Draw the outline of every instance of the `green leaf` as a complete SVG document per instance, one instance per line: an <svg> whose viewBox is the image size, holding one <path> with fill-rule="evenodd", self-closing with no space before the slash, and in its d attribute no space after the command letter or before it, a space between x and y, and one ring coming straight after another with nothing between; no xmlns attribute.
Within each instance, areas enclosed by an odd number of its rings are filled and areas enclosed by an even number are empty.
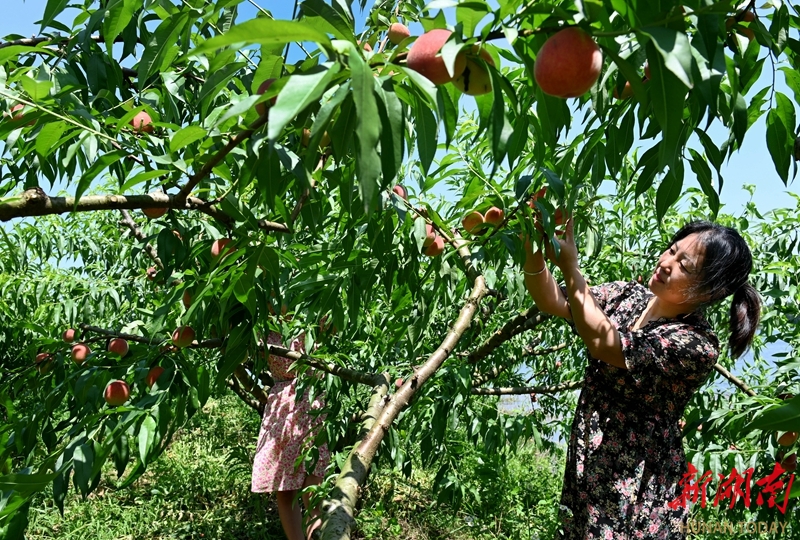
<svg viewBox="0 0 800 540"><path fill-rule="evenodd" d="M331 41L325 33L319 31L300 21L275 20L264 18L256 18L232 27L228 33L207 40L190 52L188 56L194 56L232 45L237 44L243 45L260 44L282 44L296 42L315 42L321 45L329 52L332 47Z"/></svg>
<svg viewBox="0 0 800 540"><path fill-rule="evenodd" d="M280 137L285 126L310 104L320 99L331 80L340 71L340 64L330 62L315 67L305 73L292 75L278 95L276 103L269 109L268 137L273 143Z"/></svg>
<svg viewBox="0 0 800 540"><path fill-rule="evenodd" d="M138 82L140 91L146 87L151 76L163 70L164 66L170 64L175 59L179 52L177 42L190 16L186 13L176 17L169 17L160 24L146 45L138 66Z"/></svg>
<svg viewBox="0 0 800 540"><path fill-rule="evenodd" d="M776 107L771 109L767 116L766 140L768 149L776 169L784 184L788 184L788 174L792 153L792 147L794 140L794 119L795 113L793 103L783 94L776 91Z"/></svg>
<svg viewBox="0 0 800 540"><path fill-rule="evenodd" d="M659 186L656 196L656 208L658 221L661 221L669 209L680 197L682 190L684 175L683 164L680 161L671 167Z"/></svg>
<svg viewBox="0 0 800 540"><path fill-rule="evenodd" d="M744 428L744 433L756 429L767 431L780 431L791 430L788 428L796 428L800 420L800 396L797 396L779 405L768 407L757 413L751 423Z"/></svg>
<svg viewBox="0 0 800 540"><path fill-rule="evenodd" d="M306 0L300 4L300 13L304 20L313 19L317 22L322 22L329 32L339 39L353 41L354 33L354 29L351 20L340 11L327 4L322 0Z"/></svg>
<svg viewBox="0 0 800 540"><path fill-rule="evenodd" d="M49 49L40 45L38 46L33 46L15 45L0 49L0 65L3 65L11 59L15 57L23 54L36 52L37 54L54 56L57 54Z"/></svg>
<svg viewBox="0 0 800 540"><path fill-rule="evenodd" d="M170 170L158 169L157 170L147 171L138 174L126 182L120 189L121 192L125 192L134 186L160 176L165 176L169 174Z"/></svg>
<svg viewBox="0 0 800 540"><path fill-rule="evenodd" d="M146 465L148 456L152 450L154 444L157 427L157 423L152 415L148 414L141 423L138 434L139 456L142 463Z"/></svg>
<svg viewBox="0 0 800 540"><path fill-rule="evenodd" d="M201 127L195 125L191 125L182 129L175 133L170 141L170 152L176 152L194 142L207 136L208 132Z"/></svg>
<svg viewBox="0 0 800 540"><path fill-rule="evenodd" d="M56 16L63 12L68 4L68 0L48 0L42 19L40 34L45 34L44 29L50 25L54 21Z"/></svg>
<svg viewBox="0 0 800 540"><path fill-rule="evenodd" d="M456 7L456 19L457 23L461 23L463 27L463 34L468 37L473 35L481 20L486 17L490 11L489 6L478 2L471 2L468 4L464 4L460 6Z"/></svg>
<svg viewBox="0 0 800 540"><path fill-rule="evenodd" d="M127 155L126 151L120 149L107 153L103 155L94 162L90 168L86 170L79 180L75 196L75 203L77 204L81 196L90 186L92 182L98 175L112 164L115 163Z"/></svg>
<svg viewBox="0 0 800 540"><path fill-rule="evenodd" d="M682 82L670 71L666 69L663 58L653 50L653 44L648 44L648 57L650 61L651 81L651 95L654 114L663 131L663 141L660 152L659 161L661 166L670 165L678 161L682 150L681 136L683 113L685 104L686 88Z"/></svg>
<svg viewBox="0 0 800 540"><path fill-rule="evenodd" d="M382 165L382 174L385 182L390 182L395 179L402 163L404 153L405 129L405 123L404 110L401 102L395 93L392 81L386 80L382 82L375 80L375 93L378 98L378 108L382 125L380 142L381 150L380 154ZM443 92L438 95L446 94Z"/></svg>
<svg viewBox="0 0 800 540"><path fill-rule="evenodd" d="M35 145L37 153L46 158L54 151L58 149L57 143L61 137L67 126L66 122L60 121L56 121L45 124L36 137Z"/></svg>
<svg viewBox="0 0 800 540"><path fill-rule="evenodd" d="M365 209L368 213L375 206L379 186L378 181L381 171L381 160L378 149L381 133L381 124L378 120L379 114L374 92L374 79L371 71L361 57L356 54L350 54L350 69L352 74L353 100L357 114L356 133L357 146L356 161L356 173L359 183L360 192Z"/></svg>
<svg viewBox="0 0 800 540"><path fill-rule="evenodd" d="M418 155L420 160L420 167L423 174L427 175L435 154L437 145L438 125L432 112L419 97L414 110L416 124L415 128Z"/></svg>
<svg viewBox="0 0 800 540"><path fill-rule="evenodd" d="M107 50L111 54L114 41L129 24L136 10L142 7L142 0L113 0L106 6L106 13L103 19L103 36L105 37Z"/></svg>
<svg viewBox="0 0 800 540"><path fill-rule="evenodd" d="M688 88L692 88L692 54L691 45L685 33L662 27L646 27L639 32L652 38L652 42L662 57L666 68L670 71Z"/></svg>
<svg viewBox="0 0 800 540"><path fill-rule="evenodd" d="M89 481L91 477L92 468L94 460L94 453L91 444L86 443L76 447L73 454L73 464L76 485L84 497L89 493Z"/></svg>
<svg viewBox="0 0 800 540"><path fill-rule="evenodd" d="M47 80L36 80L28 76L24 76L19 79L26 92L34 102L42 100L49 96L50 89L52 85L51 81Z"/></svg>
<svg viewBox="0 0 800 540"><path fill-rule="evenodd" d="M703 192L708 199L709 206L713 213L712 220L716 219L719 209L719 198L717 193L713 186L712 172L707 163L707 160L695 150L690 148L689 151L693 159L690 159L690 165L695 174Z"/></svg>

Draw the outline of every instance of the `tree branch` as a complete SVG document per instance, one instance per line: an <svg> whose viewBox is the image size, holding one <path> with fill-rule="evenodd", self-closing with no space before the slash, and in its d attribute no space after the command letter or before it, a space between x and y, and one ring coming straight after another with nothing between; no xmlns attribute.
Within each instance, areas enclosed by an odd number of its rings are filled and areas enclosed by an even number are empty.
<svg viewBox="0 0 800 540"><path fill-rule="evenodd" d="M383 375L379 374L365 373L333 364L328 363L299 352L275 345L264 345L269 354L273 354L303 363L321 371L337 376L348 381L374 386L382 380Z"/></svg>
<svg viewBox="0 0 800 540"><path fill-rule="evenodd" d="M373 425L353 450L337 481L337 487L323 510L322 540L349 540L354 521L353 517L356 503L360 494L360 488L365 482L373 460L382 440L393 422L427 380L434 375L450 355L475 316L480 302L487 292L486 282L472 264L470 252L465 241L456 234L454 240L460 256L468 274L474 277L472 290L446 337L440 345L403 385L383 408Z"/></svg>
<svg viewBox="0 0 800 540"><path fill-rule="evenodd" d="M260 414L258 415L263 415L263 405L249 395L240 385L235 375L226 381L227 386L246 404Z"/></svg>
<svg viewBox="0 0 800 540"><path fill-rule="evenodd" d="M144 250L147 254L155 263L159 268L163 269L164 267L163 263L157 255L156 249L150 244L146 242L143 234L138 226L133 219L129 212L125 208L120 210L123 216L123 220L120 221L120 224L125 226L130 229L134 237L141 242L145 244Z"/></svg>
<svg viewBox="0 0 800 540"><path fill-rule="evenodd" d="M250 127L238 133L230 139L228 143L205 163L198 172L192 175L176 197L182 201L186 199L194 188L211 173L214 167L218 164L237 146L242 142L250 137L255 131L268 122L268 114L265 114L252 123Z"/></svg>
<svg viewBox="0 0 800 540"><path fill-rule="evenodd" d="M751 397L757 397L757 394L750 388L741 380L735 376L719 363L716 363L714 366L715 370L721 374L725 378L745 393Z"/></svg>
<svg viewBox="0 0 800 540"><path fill-rule="evenodd" d="M358 452L359 445L355 445L346 461L330 495L321 505L322 511L325 517L321 530L322 539L337 538L349 538L349 531L355 523L354 512L357 503L360 486L367 474L368 465L364 464L359 457ZM385 373L380 376L380 382L374 386L369 405L362 418L362 423L359 436L364 437L374 427L375 423L389 401L388 394L390 382L389 375Z"/></svg>
<svg viewBox="0 0 800 540"><path fill-rule="evenodd" d="M520 333L536 327L552 316L540 312L535 306L530 308L525 312L513 318L495 332L466 358L469 363L474 364L485 358L501 345Z"/></svg>

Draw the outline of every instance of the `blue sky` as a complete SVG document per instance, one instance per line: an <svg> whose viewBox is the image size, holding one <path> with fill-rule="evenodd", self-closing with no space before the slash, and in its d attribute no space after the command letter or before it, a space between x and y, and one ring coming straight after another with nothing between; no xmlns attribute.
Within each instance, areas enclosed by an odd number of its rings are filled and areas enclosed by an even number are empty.
<svg viewBox="0 0 800 540"><path fill-rule="evenodd" d="M795 183L786 188L776 173L767 149L765 139L765 115L747 132L743 150L734 154L723 167L724 186L720 198L727 212L738 214L751 196L742 188L742 184L753 184L757 186L754 200L759 209L763 211L782 206L794 206L794 202L785 192L800 193ZM38 34L38 27L35 23L43 13L48 0L14 0L4 2L5 16L0 19L0 36L18 34L27 37ZM253 0L265 8L271 10L276 18L290 18L294 2L286 0ZM771 65L768 61L761 78L752 88L751 95L771 82L772 74L768 71ZM254 17L256 9L248 0L240 4L240 21ZM710 132L711 138L722 143L728 135L717 122ZM776 75L779 90L791 95L784 83L782 73ZM698 186L688 166L686 185ZM72 9L69 15L58 20L69 25L77 11ZM466 96L462 101L462 106L471 109L474 102ZM411 26L412 33L419 33L421 29L416 25Z"/></svg>

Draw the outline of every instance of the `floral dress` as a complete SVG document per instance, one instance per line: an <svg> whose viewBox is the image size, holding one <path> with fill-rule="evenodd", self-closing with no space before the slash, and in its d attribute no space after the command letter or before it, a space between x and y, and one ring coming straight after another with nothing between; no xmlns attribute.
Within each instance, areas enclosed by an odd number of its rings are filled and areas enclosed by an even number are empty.
<svg viewBox="0 0 800 540"><path fill-rule="evenodd" d="M680 495L678 483L687 471L679 422L692 395L704 384L718 358L719 342L707 322L697 312L672 319L663 318L651 321L638 330L631 330L653 296L648 289L636 283L614 282L590 288L594 297L618 330L627 369L618 368L590 357L569 440L560 511L562 533L557 538L572 540L684 539L679 526L687 520L688 508L671 509L668 504Z"/></svg>
<svg viewBox="0 0 800 540"><path fill-rule="evenodd" d="M296 469L295 462L299 455L312 443L324 419L323 415L311 415L308 411L321 409L325 406L319 397L310 403L307 392L300 400L296 400L297 381L294 372L288 370L293 360L271 354L268 359L269 368L275 383L269 391L267 403L265 407L253 466L251 491L258 493L301 489L307 476L305 469L302 464ZM330 455L326 444L318 448L319 458L312 474L323 477L330 462ZM291 342L290 350L304 352L303 335ZM276 332L270 332L267 338L268 344L281 346L281 336Z"/></svg>

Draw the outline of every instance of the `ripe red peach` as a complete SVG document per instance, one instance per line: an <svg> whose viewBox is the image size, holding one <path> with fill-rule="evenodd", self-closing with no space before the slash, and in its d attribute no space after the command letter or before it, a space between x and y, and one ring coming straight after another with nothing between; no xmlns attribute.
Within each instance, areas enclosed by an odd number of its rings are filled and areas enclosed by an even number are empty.
<svg viewBox="0 0 800 540"><path fill-rule="evenodd" d="M462 74L466 66L466 57L463 52L456 57L453 76L447 72L444 60L439 53L441 49L453 32L443 29L435 29L422 34L412 45L407 56L407 64L409 68L419 73L436 85L440 85L451 82Z"/></svg>
<svg viewBox="0 0 800 540"><path fill-rule="evenodd" d="M577 97L586 93L598 79L602 68L602 54L599 47L589 34L577 27L570 27L559 31L545 42L535 59L534 68L535 80L545 94L563 98Z"/></svg>

